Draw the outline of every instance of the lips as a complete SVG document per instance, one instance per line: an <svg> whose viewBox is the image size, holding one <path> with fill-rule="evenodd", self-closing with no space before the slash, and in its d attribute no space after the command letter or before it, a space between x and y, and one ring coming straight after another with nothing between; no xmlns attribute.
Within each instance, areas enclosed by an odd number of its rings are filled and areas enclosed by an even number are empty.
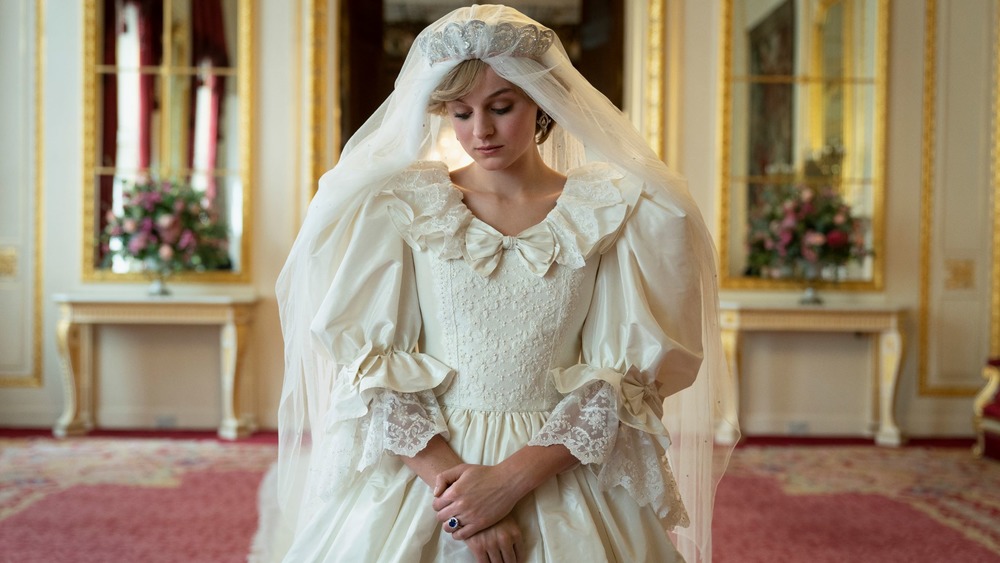
<svg viewBox="0 0 1000 563"><path fill-rule="evenodd" d="M504 146L502 145L491 145L487 146L477 147L476 150L482 154L488 155L496 152Z"/></svg>

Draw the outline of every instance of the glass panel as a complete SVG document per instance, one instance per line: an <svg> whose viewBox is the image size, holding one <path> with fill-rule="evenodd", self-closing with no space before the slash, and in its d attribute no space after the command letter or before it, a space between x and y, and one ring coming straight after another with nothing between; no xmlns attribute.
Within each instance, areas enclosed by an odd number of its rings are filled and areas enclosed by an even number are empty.
<svg viewBox="0 0 1000 563"><path fill-rule="evenodd" d="M98 65L135 69L141 66L152 67L161 65L163 60L162 38L163 26L163 0L145 0L141 2L124 2L112 0L106 0L103 4L103 9L98 16Z"/></svg>
<svg viewBox="0 0 1000 563"><path fill-rule="evenodd" d="M157 166L159 147L158 133L160 129L161 114L160 109L160 79L157 75L132 71L123 71L116 74L105 74L98 76L95 114L98 120L95 163L101 168L117 168L132 174Z"/></svg>

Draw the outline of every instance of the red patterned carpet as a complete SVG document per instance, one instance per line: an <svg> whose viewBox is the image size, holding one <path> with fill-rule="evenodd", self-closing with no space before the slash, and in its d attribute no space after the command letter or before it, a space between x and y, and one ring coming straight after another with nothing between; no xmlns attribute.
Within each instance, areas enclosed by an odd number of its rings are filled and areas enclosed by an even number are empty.
<svg viewBox="0 0 1000 563"><path fill-rule="evenodd" d="M754 447L737 448L717 494L714 528L715 562L850 562L854 563L915 562L1000 562L1000 462L974 459L967 448L881 448L869 446L843 447Z"/></svg>
<svg viewBox="0 0 1000 563"><path fill-rule="evenodd" d="M0 439L0 562L127 562L244 562L257 524L257 489L263 473L277 455L274 445L220 443L213 440L118 439L88 438L59 441L48 439Z"/></svg>
<svg viewBox="0 0 1000 563"><path fill-rule="evenodd" d="M0 562L245 562L257 523L257 490L262 476L277 454L273 439L229 444L211 440L125 437L86 438L61 441L38 437L0 438ZM715 526L715 561L723 563L783 562L1000 562L1000 462L973 459L966 448L905 448L789 446L769 447L755 445L738 448L718 492Z"/></svg>

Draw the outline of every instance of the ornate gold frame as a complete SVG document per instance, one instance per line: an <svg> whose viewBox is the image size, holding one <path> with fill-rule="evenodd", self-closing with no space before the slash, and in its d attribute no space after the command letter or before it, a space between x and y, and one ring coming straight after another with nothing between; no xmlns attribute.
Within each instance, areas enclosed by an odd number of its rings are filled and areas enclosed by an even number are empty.
<svg viewBox="0 0 1000 563"><path fill-rule="evenodd" d="M887 120L886 108L889 32L889 0L877 0L878 23L876 31L875 96L873 143L873 174L872 178L873 200L872 234L874 250L872 280L829 282L820 283L817 287L832 290L856 292L863 291L879 291L883 289L884 248L885 170L885 132ZM719 229L720 286L724 289L757 290L782 290L801 289L801 282L794 280L775 280L730 275L729 268L730 206L731 164L732 82L733 67L732 54L733 0L724 0L722 4L722 44L720 129L721 148L720 152Z"/></svg>
<svg viewBox="0 0 1000 563"><path fill-rule="evenodd" d="M923 86L923 130L921 159L920 260L919 310L918 329L918 395L923 396L966 397L975 396L981 389L977 386L934 386L929 381L929 356L931 261L934 214L934 151L936 127L935 111L937 78L937 0L926 0ZM1000 33L993 51L995 68L994 81L994 128L992 135L991 169L993 177L993 199L990 337L989 354L993 357L1000 355L1000 117L1000 51ZM1000 13L996 23L1000 27Z"/></svg>
<svg viewBox="0 0 1000 563"><path fill-rule="evenodd" d="M336 0L305 0L305 22L304 27L306 50L305 130L309 133L304 156L310 189L309 198L315 193L319 177L336 162L340 139L336 138L340 128L329 126L340 119L341 108L337 99L328 100L328 72L337 75L336 61L331 65L327 57L334 47L331 43L337 39L326 32L331 4L336 5ZM642 50L642 72L637 78L643 85L642 106L639 110L642 121L637 124L650 145L662 159L666 152L664 128L666 79L665 58L666 0L650 0L641 3L647 8L646 26ZM626 33L638 31L628 27L631 23L626 19Z"/></svg>
<svg viewBox="0 0 1000 563"><path fill-rule="evenodd" d="M171 281L194 283L235 283L251 281L253 240L252 205L254 185L252 151L254 144L254 101L255 31L254 0L238 0L238 49L237 86L240 102L239 118L240 140L239 174L242 182L243 197L242 210L243 232L240 253L240 271L181 272L171 276ZM84 0L83 93L83 198L82 279L88 282L145 282L149 280L141 273L115 273L94 267L94 234L95 230L94 181L96 142L97 44L97 14L104 0ZM172 0L164 0L168 11Z"/></svg>
<svg viewBox="0 0 1000 563"><path fill-rule="evenodd" d="M43 281L44 215L43 211L44 161L43 155L44 143L44 40L44 2L35 2L34 101L34 148L33 163L35 170L33 190L34 214L33 281L32 312L33 317L32 370L30 377L0 377L0 388L37 388L43 385L44 363L43 347L44 339L44 286Z"/></svg>

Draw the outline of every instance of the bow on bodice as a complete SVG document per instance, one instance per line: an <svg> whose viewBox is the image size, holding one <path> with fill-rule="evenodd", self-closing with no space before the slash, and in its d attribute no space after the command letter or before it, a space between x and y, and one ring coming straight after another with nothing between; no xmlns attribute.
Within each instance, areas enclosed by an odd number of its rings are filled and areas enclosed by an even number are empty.
<svg viewBox="0 0 1000 563"><path fill-rule="evenodd" d="M484 277L491 275L498 265L504 252L512 250L518 254L531 272L540 277L546 274L555 258L558 248L555 237L546 220L514 236L504 235L479 219L473 218L466 231L464 252L466 260L476 272Z"/></svg>

